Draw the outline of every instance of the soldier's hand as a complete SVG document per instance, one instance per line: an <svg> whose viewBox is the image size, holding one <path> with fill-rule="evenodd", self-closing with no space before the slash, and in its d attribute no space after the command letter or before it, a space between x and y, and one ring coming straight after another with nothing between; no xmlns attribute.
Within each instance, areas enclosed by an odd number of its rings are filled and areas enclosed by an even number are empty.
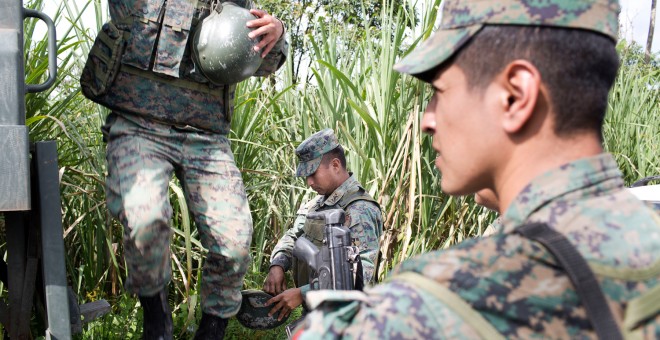
<svg viewBox="0 0 660 340"><path fill-rule="evenodd" d="M262 10L256 9L251 9L250 13L258 17L258 19L252 20L247 22L247 27L251 28L255 28L248 36L251 38L255 38L261 36L260 42L254 47L255 51L262 51L262 58L268 54L284 32L284 27L282 21Z"/></svg>
<svg viewBox="0 0 660 340"><path fill-rule="evenodd" d="M283 268L274 264L272 267L270 267L268 275L264 283L263 290L268 293L272 295L277 295L283 292L286 288L286 283L285 274Z"/></svg>
<svg viewBox="0 0 660 340"><path fill-rule="evenodd" d="M274 297L267 301L265 305L268 306L272 304L276 305L269 311L269 317L280 311L279 315L278 320L279 321L286 317L290 314L292 310L301 305L303 301L302 293L300 288L293 288L287 290L280 294Z"/></svg>

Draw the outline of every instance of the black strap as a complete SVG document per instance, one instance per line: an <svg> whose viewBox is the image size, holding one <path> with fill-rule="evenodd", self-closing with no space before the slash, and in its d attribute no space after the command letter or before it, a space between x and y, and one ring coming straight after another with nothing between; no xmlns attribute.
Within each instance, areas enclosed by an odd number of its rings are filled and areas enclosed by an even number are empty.
<svg viewBox="0 0 660 340"><path fill-rule="evenodd" d="M571 243L560 233L549 227L544 223L533 223L518 227L515 231L527 238L541 243L552 254L569 277L586 310L589 319L599 339L623 339L621 332L615 321L606 299L595 276L585 260Z"/></svg>
<svg viewBox="0 0 660 340"><path fill-rule="evenodd" d="M354 290L364 291L364 285L365 287L364 280L363 267L362 262L360 257L358 255L357 260L355 278L354 286ZM376 273L373 274L376 275Z"/></svg>

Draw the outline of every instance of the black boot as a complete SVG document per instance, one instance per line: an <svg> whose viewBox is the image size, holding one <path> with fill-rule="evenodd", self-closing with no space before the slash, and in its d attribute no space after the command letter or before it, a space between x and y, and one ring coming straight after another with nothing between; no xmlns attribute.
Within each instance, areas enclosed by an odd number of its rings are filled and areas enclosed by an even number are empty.
<svg viewBox="0 0 660 340"><path fill-rule="evenodd" d="M200 322L199 327L195 335L194 340L208 340L223 339L228 322L228 319L226 319L209 314L203 312L202 317Z"/></svg>
<svg viewBox="0 0 660 340"><path fill-rule="evenodd" d="M143 310L143 339L148 340L172 340L172 317L167 298L167 290L165 289L155 295L150 297L140 296L139 297Z"/></svg>

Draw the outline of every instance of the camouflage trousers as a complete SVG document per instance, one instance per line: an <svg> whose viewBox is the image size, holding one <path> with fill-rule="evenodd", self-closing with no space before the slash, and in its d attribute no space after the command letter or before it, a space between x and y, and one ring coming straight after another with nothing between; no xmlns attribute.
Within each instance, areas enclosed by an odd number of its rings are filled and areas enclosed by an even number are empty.
<svg viewBox="0 0 660 340"><path fill-rule="evenodd" d="M252 233L252 220L241 175L234 162L229 140L223 135L183 129L133 117L129 119L112 113L104 127L108 143L106 158L108 165L108 175L106 183L107 206L112 216L120 220L124 228L125 259L128 267L127 290L138 295L151 296L165 287L171 279L170 248L172 208L168 198L168 187L173 174L179 179L185 192L186 202L198 230L201 243L209 251L203 267L201 290L203 312L226 318L235 315L240 307L241 299L240 291L250 258L249 249Z"/></svg>

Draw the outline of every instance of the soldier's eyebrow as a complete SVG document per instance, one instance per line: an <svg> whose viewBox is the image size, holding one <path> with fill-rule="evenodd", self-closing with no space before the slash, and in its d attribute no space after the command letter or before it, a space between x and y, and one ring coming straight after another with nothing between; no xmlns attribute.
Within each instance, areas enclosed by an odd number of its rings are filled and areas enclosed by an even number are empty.
<svg viewBox="0 0 660 340"><path fill-rule="evenodd" d="M432 88L438 92L442 93L446 91L452 84L452 79L447 77L446 69L438 73L438 75L431 83Z"/></svg>
<svg viewBox="0 0 660 340"><path fill-rule="evenodd" d="M445 92L445 86L441 85L438 85L432 84L432 88L437 92L441 93Z"/></svg>
<svg viewBox="0 0 660 340"><path fill-rule="evenodd" d="M437 92L442 93L446 91L450 85L450 84L447 80L442 78L442 76L437 78L431 83L432 88Z"/></svg>

